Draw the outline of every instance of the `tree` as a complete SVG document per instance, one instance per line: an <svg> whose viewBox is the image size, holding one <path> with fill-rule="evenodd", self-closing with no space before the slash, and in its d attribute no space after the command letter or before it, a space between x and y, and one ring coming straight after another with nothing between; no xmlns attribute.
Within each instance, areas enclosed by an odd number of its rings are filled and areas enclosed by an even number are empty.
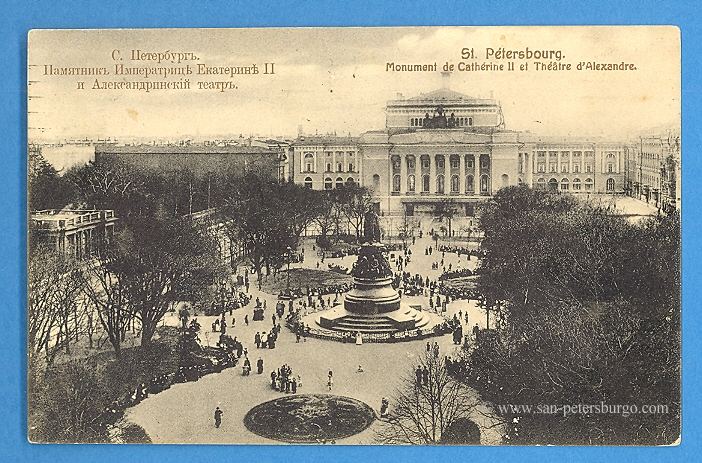
<svg viewBox="0 0 702 463"><path fill-rule="evenodd" d="M449 240L452 236L452 222L453 218L457 212L457 206L455 200L452 198L443 198L441 201L435 204L434 213L435 216L442 220L446 219L448 228L447 229Z"/></svg>
<svg viewBox="0 0 702 463"><path fill-rule="evenodd" d="M534 415L519 416L518 437L512 442L567 444L670 443L679 436L680 374L680 231L678 216L658 217L634 225L609 210L578 203L572 196L551 194L522 187L509 187L499 191L483 210L480 223L485 235L478 284L486 310L497 314L501 322L494 333L480 338L471 356L469 380L489 398L502 404L665 404L670 412L663 414L639 414L629 417L614 414Z"/></svg>
<svg viewBox="0 0 702 463"><path fill-rule="evenodd" d="M152 218L129 221L127 229L117 238L115 255L110 267L121 283L125 297L141 327L141 347L149 345L159 323L175 302L184 299L190 299L217 281L224 271L224 267L217 257L216 244L207 233L188 220L183 219Z"/></svg>
<svg viewBox="0 0 702 463"><path fill-rule="evenodd" d="M428 369L428 385L419 385L414 371L410 371L403 379L392 400L392 411L389 418L385 419L377 432L377 439L382 444L401 444L428 445L441 443L445 433L459 422L468 418L478 404L475 393L466 386L449 375L443 359L428 352L420 358L419 367Z"/></svg>
<svg viewBox="0 0 702 463"><path fill-rule="evenodd" d="M108 337L117 358L121 360L121 345L125 338L127 329L134 316L134 307L129 303L124 274L115 270L119 267L118 256L114 250L107 252L88 267L84 275L83 289L87 298L94 307L99 320Z"/></svg>
<svg viewBox="0 0 702 463"><path fill-rule="evenodd" d="M360 186L355 183L351 185L345 185L337 189L335 197L340 206L340 210L344 215L355 232L356 238L360 243L363 231L363 222L366 214L372 206L372 197L369 190L365 187Z"/></svg>
<svg viewBox="0 0 702 463"><path fill-rule="evenodd" d="M80 267L76 261L69 256L57 253L42 247L32 251L28 261L28 299L27 303L28 317L28 327L27 338L30 364L35 365L39 354L44 350L46 364L51 365L59 348L65 347L68 351L71 331L70 317L74 312L77 296L83 281ZM57 340L52 347L51 343L52 339ZM79 328L76 322L75 330Z"/></svg>
<svg viewBox="0 0 702 463"><path fill-rule="evenodd" d="M65 179L43 156L40 148L31 145L28 151L28 177L27 175L29 210L59 209L76 200L78 194L73 184Z"/></svg>

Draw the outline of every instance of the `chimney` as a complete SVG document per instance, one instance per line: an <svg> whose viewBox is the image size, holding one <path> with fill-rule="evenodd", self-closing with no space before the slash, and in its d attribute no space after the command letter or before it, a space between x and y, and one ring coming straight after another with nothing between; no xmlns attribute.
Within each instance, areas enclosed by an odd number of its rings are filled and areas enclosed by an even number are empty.
<svg viewBox="0 0 702 463"><path fill-rule="evenodd" d="M449 89L451 72L449 71L443 71L441 72L442 80L442 89Z"/></svg>

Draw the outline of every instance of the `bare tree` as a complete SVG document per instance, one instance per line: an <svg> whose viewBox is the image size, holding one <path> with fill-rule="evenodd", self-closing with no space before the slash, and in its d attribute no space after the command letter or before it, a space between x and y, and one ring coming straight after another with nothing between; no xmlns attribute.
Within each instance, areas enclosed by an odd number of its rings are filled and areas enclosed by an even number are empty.
<svg viewBox="0 0 702 463"><path fill-rule="evenodd" d="M414 371L410 372L404 377L392 400L392 411L388 418L383 418L383 423L375 436L381 444L394 444L430 445L440 443L445 432L458 422L467 420L478 404L477 398L472 390L462 383L456 380L448 373L444 360L428 351L420 360L418 367L428 372L426 384L418 378Z"/></svg>
<svg viewBox="0 0 702 463"><path fill-rule="evenodd" d="M113 256L98 259L94 264L90 265L85 273L85 283L83 287L85 294L94 307L103 328L114 349L117 358L121 358L121 346L130 322L135 314L127 298L127 292L119 274L112 270Z"/></svg>
<svg viewBox="0 0 702 463"><path fill-rule="evenodd" d="M71 338L69 334L71 330L70 320L82 280L77 262L68 256L43 249L37 249L30 257L28 265L28 346L30 362L37 360L37 355L44 349L46 363L51 364L58 350L65 345L67 350ZM51 340L55 341L52 346Z"/></svg>

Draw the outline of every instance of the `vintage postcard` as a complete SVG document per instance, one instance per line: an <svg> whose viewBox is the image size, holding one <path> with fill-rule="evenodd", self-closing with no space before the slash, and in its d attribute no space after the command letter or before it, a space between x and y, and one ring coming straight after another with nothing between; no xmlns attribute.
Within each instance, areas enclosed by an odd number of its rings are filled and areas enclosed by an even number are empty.
<svg viewBox="0 0 702 463"><path fill-rule="evenodd" d="M28 274L27 279L28 439L38 443L152 443L418 445L675 445L681 435L681 210L681 47L679 29L665 26L617 27L446 27L96 30L32 30L28 40Z"/></svg>

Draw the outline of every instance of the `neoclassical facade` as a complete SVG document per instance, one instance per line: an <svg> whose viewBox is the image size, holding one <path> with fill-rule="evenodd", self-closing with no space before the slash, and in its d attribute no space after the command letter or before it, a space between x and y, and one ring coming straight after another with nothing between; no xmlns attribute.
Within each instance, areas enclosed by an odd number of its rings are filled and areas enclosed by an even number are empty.
<svg viewBox="0 0 702 463"><path fill-rule="evenodd" d="M626 144L575 138L543 138L530 133L506 130L500 105L496 100L475 98L443 88L411 98L390 100L386 107L386 128L367 132L358 137L301 137L291 146L293 166L291 180L315 189L331 189L348 182L356 182L370 189L378 212L384 216L432 216L437 205L450 198L459 216L474 217L477 206L503 187L522 184L541 189L578 194L618 194L624 191Z"/></svg>

